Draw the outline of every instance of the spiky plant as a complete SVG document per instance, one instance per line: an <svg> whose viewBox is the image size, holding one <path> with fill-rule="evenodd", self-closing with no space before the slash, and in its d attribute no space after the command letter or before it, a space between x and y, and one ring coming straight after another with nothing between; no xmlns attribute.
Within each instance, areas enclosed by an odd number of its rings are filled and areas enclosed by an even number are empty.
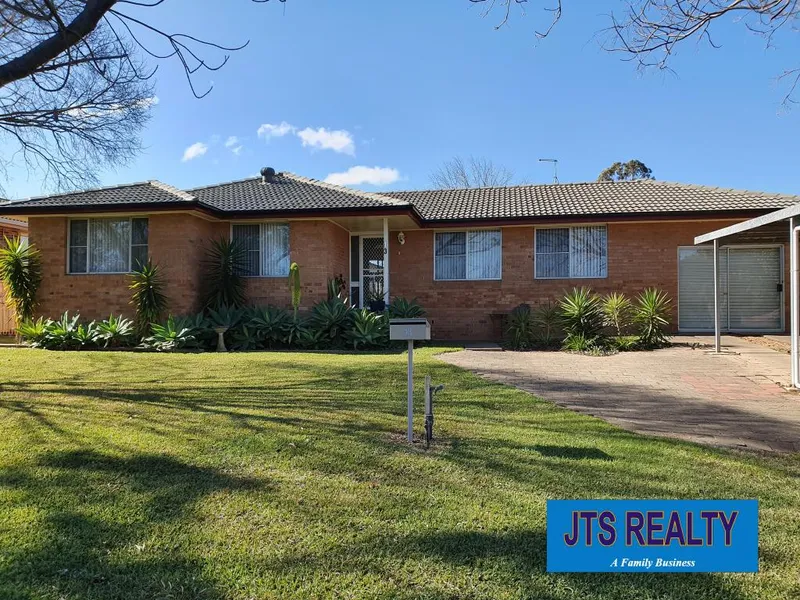
<svg viewBox="0 0 800 600"><path fill-rule="evenodd" d="M302 293L300 281L300 266L294 262L290 264L289 277L289 285L294 316L296 321L301 300Z"/></svg>
<svg viewBox="0 0 800 600"><path fill-rule="evenodd" d="M153 264L151 259L143 265L139 265L139 269L132 272L129 288L132 292L131 304L136 308L136 330L141 335L146 334L150 329L151 324L158 322L168 306L168 299L164 292L164 283L160 266Z"/></svg>
<svg viewBox="0 0 800 600"><path fill-rule="evenodd" d="M36 305L36 297L42 278L40 253L35 247L29 244L20 237L8 238L4 236L4 244L0 246L0 280L4 285L7 303L15 312L17 323L32 320Z"/></svg>
<svg viewBox="0 0 800 600"><path fill-rule="evenodd" d="M632 305L630 300L622 293L614 292L603 297L602 302L603 321L605 326L613 329L617 337L621 337L630 324L631 319Z"/></svg>
<svg viewBox="0 0 800 600"><path fill-rule="evenodd" d="M649 288L643 291L637 299L634 316L634 321L637 326L640 345L644 348L659 348L669 344L669 337L667 333L670 324L671 300L664 291L653 288Z"/></svg>
<svg viewBox="0 0 800 600"><path fill-rule="evenodd" d="M203 262L204 270L205 291L203 304L205 308L218 309L223 306L235 308L240 308L246 305L246 283L247 249L237 241L221 238L211 242Z"/></svg>

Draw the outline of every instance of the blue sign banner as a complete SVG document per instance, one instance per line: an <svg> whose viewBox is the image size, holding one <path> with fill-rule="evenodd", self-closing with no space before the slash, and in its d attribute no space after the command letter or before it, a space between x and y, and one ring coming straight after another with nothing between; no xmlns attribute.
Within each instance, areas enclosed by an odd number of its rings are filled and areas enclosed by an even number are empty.
<svg viewBox="0 0 800 600"><path fill-rule="evenodd" d="M547 504L547 572L758 572L758 500L549 500Z"/></svg>

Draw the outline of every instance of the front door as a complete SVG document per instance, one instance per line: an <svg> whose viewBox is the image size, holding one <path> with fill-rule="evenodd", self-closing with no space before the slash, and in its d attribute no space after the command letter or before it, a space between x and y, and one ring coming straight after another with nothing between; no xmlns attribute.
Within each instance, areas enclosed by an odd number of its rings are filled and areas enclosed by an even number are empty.
<svg viewBox="0 0 800 600"><path fill-rule="evenodd" d="M722 330L737 332L781 332L783 323L783 284L782 247L761 247L733 246L720 249L719 261L720 319ZM679 330L684 331L714 331L713 295L713 250L708 247L679 248Z"/></svg>
<svg viewBox="0 0 800 600"><path fill-rule="evenodd" d="M370 306L370 302L383 300L385 283L384 274L384 242L383 237L365 236L351 236L351 299L353 306L364 308Z"/></svg>

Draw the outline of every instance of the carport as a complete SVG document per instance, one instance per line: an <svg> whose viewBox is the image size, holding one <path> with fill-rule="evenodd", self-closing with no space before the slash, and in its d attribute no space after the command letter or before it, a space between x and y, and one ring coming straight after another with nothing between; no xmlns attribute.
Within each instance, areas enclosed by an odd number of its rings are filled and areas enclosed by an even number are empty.
<svg viewBox="0 0 800 600"><path fill-rule="evenodd" d="M800 288L800 257L798 253L800 230L800 203L733 225L713 231L695 238L695 246L713 244L713 277L715 352L721 352L721 311L722 297L720 291L720 248L730 244L746 245L751 244L784 244L789 241L790 305L789 316L790 322L792 385L800 389L800 374L798 344L798 336L800 332L800 323L798 323L798 296Z"/></svg>

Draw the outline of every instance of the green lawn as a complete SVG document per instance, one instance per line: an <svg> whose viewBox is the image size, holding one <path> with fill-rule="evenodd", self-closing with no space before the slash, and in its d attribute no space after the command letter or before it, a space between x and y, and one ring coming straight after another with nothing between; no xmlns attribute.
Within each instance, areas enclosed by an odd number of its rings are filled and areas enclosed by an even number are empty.
<svg viewBox="0 0 800 600"><path fill-rule="evenodd" d="M759 457L635 435L592 418L571 413L510 388L492 384L436 360L431 348L418 352L417 373L448 385L438 404L437 431L442 441L429 452L404 445L405 355L229 354L50 353L32 350L0 349L0 598L97 599L405 598L782 599L800 596L800 456ZM761 502L760 574L636 575L550 575L545 572L545 502L547 498L759 498Z"/></svg>

